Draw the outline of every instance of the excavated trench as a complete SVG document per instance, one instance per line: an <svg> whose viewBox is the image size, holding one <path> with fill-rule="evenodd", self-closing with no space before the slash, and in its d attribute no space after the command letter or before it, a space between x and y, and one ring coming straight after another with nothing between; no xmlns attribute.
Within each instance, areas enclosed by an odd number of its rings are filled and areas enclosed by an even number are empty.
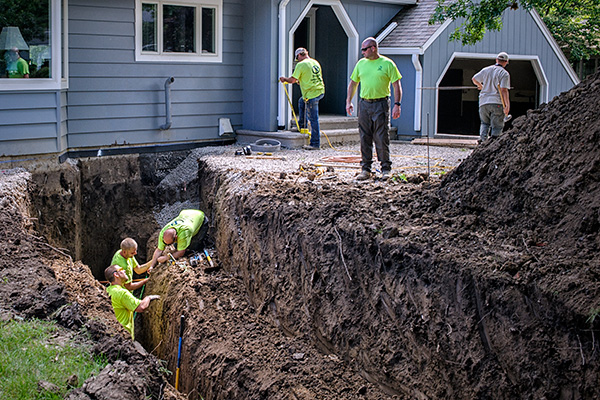
<svg viewBox="0 0 600 400"><path fill-rule="evenodd" d="M477 209L443 213L439 188L425 185L348 185L343 182L319 184L232 170L221 171L185 152L168 154L112 157L85 160L33 175L40 192L33 194L33 205L38 212L37 228L52 244L88 264L98 280L122 238L129 236L138 240L140 262L153 251L158 229L183 208L198 207L210 217L209 242L219 269L209 272L184 265L160 266L153 272L145 292L162 295L136 322L136 337L148 351L165 361L170 372L176 370L180 315L185 315L179 389L191 399L363 399L500 398L593 398L598 391L597 353L594 332L566 289L579 285L577 275L561 276L565 293L558 291L555 281L530 278L535 265L551 265L550 247L533 251L518 235L493 233L482 224Z"/></svg>
<svg viewBox="0 0 600 400"><path fill-rule="evenodd" d="M101 281L105 280L103 273L123 237L133 237L138 243L138 262L151 257L160 227L184 208L200 208L213 219L206 244L215 248L214 259L222 268L210 273L192 269L184 259L180 266L161 265L155 269L145 290L146 294L160 294L162 299L136 318L136 338L146 349L164 361L171 372L176 370L180 315L186 317L179 386L181 392L190 394L190 398L217 399L280 398L339 398L339 393L347 393L347 398L380 398L387 395L376 384L375 379L366 380L354 367L339 368L346 363L317 331L320 339L315 343L311 327L292 326L288 315L279 315L281 306L270 292L272 281L262 288L249 269L264 264L277 264L281 254L262 254L278 249L265 247L259 242L266 239L262 234L273 235L269 240L277 242L279 227L270 232L265 225L260 228L260 237L247 230L241 238L240 227L229 226L232 220L248 217L248 210L239 210L237 194L251 193L256 185L244 183L240 176L229 179L221 171L207 169L187 152L155 155L138 155L71 160L57 168L39 168L33 175L32 214L36 219L36 229L55 248L88 265L94 277ZM300 303L286 305L304 314L310 312L299 298ZM230 236L251 248L239 249L227 243ZM284 270L277 272L277 280L287 280ZM221 220L228 224L222 228L216 226ZM390 388L388 394L396 392Z"/></svg>
<svg viewBox="0 0 600 400"><path fill-rule="evenodd" d="M40 190L32 196L38 220L37 229L52 243L67 250L75 260L81 260L88 265L97 279L104 280L104 271L124 237L133 237L138 243L138 260L144 261L150 236L160 227L155 218L164 211L178 213L171 207L177 207L180 203L189 207L199 207L199 188L197 176L193 175L191 180L170 185L160 185L161 181L187 157L190 152L173 152L164 154L139 155L71 160L57 168L34 173L32 179Z"/></svg>
<svg viewBox="0 0 600 400"><path fill-rule="evenodd" d="M142 261L151 256L160 227L184 208L201 208L212 218L207 245L215 248L214 259L222 268L209 273L183 265L156 267L145 290L162 298L136 319L136 338L146 349L167 362L167 369L176 370L180 315L186 316L179 389L193 398L214 399L293 398L393 398L404 395L406 388L392 383L370 357L384 357L384 349L370 355L369 347L385 340L385 336L377 337L378 326L370 326L364 338L357 329L365 328L360 315L366 308L396 307L388 294L368 293L367 281L383 279L377 273L363 276L359 285L351 276L347 266L341 270L338 241L355 241L353 234L344 230L322 249L320 235L331 237L332 232L315 235L308 232L321 221L308 220L308 225L293 225L297 218L304 220L303 212L292 205L292 210L271 209L269 195L252 198L258 183L246 180L243 174L217 171L194 159L190 162L189 151L157 155L139 155L71 160L56 169L42 169L32 176L36 193L32 193L33 216L37 216L36 229L56 248L67 252L90 267L95 279L104 280L103 272L124 237L134 237L139 244L137 260ZM347 262L371 264L373 260L361 258Z"/></svg>

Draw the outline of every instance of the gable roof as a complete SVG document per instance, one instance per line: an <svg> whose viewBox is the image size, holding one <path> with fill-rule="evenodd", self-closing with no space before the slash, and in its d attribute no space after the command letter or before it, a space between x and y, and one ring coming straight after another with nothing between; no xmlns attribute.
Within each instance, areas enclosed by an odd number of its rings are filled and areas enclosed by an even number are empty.
<svg viewBox="0 0 600 400"><path fill-rule="evenodd" d="M380 51L384 54L422 54L453 21L449 19L442 24L438 23L431 26L428 22L438 4L438 0L419 0L416 5L409 5L400 10L396 15L377 35ZM538 27L574 84L580 81L565 55L536 10L532 8L528 12L536 26Z"/></svg>
<svg viewBox="0 0 600 400"><path fill-rule="evenodd" d="M407 6L397 13L395 17L389 22L388 27L392 25L396 27L379 43L379 47L392 47L397 48L408 47L412 48L417 47L423 47L426 43L442 25L438 23L431 25L428 22L435 9L438 4L437 0L421 0L415 5ZM385 33L385 29L379 33Z"/></svg>

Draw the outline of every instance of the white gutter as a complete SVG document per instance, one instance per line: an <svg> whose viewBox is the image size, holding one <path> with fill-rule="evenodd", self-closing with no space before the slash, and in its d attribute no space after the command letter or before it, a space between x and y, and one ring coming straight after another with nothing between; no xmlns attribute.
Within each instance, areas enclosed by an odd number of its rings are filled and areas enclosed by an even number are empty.
<svg viewBox="0 0 600 400"><path fill-rule="evenodd" d="M398 23L397 22L393 22L376 38L376 42L379 43L381 43L398 25Z"/></svg>
<svg viewBox="0 0 600 400"><path fill-rule="evenodd" d="M414 131L417 132L421 131L422 109L422 92L421 88L423 83L423 69L419 59L419 56L424 54L424 50L419 47L404 48L394 47L386 47L384 48L380 48L380 53L384 55L410 55L415 72L415 92L414 127Z"/></svg>
<svg viewBox="0 0 600 400"><path fill-rule="evenodd" d="M278 30L279 34L278 35L278 61L279 69L277 79L280 76L287 76L286 71L286 34L285 30L286 22L286 8L290 0L281 0L279 4L278 22L279 22ZM284 116L285 116L285 94L283 85L278 82L278 111L277 115L278 121L278 126L287 126Z"/></svg>
<svg viewBox="0 0 600 400"><path fill-rule="evenodd" d="M415 69L415 98L414 121L414 128L415 132L421 131L422 105L422 91L421 89L423 85L423 71L422 66L420 62L418 54L412 54L412 62ZM420 135L423 136L423 134Z"/></svg>

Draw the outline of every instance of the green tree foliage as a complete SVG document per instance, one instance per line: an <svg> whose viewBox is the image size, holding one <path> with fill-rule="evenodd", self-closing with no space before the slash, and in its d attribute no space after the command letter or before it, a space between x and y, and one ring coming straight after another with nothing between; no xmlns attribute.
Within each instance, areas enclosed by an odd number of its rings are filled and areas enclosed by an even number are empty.
<svg viewBox="0 0 600 400"><path fill-rule="evenodd" d="M444 22L446 20L463 20L450 36L450 40L458 40L464 45L471 45L481 40L487 30L496 31L502 29L502 15L507 11L515 10L521 7L527 10L535 8L564 52L568 55L572 62L589 59L593 55L600 54L600 2L596 0L516 0L512 1L504 0L458 0L452 1L438 0L438 4L430 20L431 24Z"/></svg>

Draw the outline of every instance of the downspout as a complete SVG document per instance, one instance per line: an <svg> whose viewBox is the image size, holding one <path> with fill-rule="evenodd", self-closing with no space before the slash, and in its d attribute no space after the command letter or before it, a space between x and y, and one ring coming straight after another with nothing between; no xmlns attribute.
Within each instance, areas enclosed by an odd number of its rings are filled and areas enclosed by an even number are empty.
<svg viewBox="0 0 600 400"><path fill-rule="evenodd" d="M170 77L168 78L167 78L164 85L165 89L165 95L166 117L166 122L165 124L160 126L161 131L162 130L169 130L172 124L171 115L171 110L170 87L171 85L174 81L174 77Z"/></svg>
<svg viewBox="0 0 600 400"><path fill-rule="evenodd" d="M279 24L278 28L279 32L278 39L278 52L279 50L278 59L278 76L287 76L286 71L286 61L287 57L286 46L286 7L290 0L281 0L279 4L278 22ZM285 96L283 85L278 83L278 126L282 126L287 127L286 119Z"/></svg>
<svg viewBox="0 0 600 400"><path fill-rule="evenodd" d="M415 69L415 99L414 122L414 128L415 132L421 131L422 105L422 97L423 75L423 71L422 66L419 60L419 54L412 54L412 62ZM423 134L420 135L423 136Z"/></svg>

